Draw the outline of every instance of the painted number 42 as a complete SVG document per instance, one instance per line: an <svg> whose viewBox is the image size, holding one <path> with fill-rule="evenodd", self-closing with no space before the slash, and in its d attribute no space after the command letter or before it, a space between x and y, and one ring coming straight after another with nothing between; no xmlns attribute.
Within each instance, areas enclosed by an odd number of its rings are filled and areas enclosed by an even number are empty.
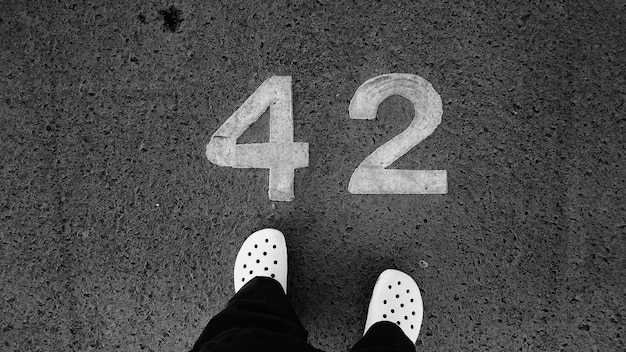
<svg viewBox="0 0 626 352"><path fill-rule="evenodd" d="M294 197L294 181L295 169L308 167L309 159L308 143L294 142L291 80L291 76L275 76L266 80L226 121L213 135L206 147L206 155L209 161L217 165L238 168L269 168L269 198L274 201L292 201ZM359 87L350 102L349 115L351 119L375 119L379 104L391 95L399 95L412 102L416 115L408 128L378 148L358 165L350 180L348 189L351 194L447 194L447 170L399 170L386 168L432 134L441 121L442 111L441 98L428 81L416 75L394 73L378 76L368 80ZM237 139L269 108L270 117L270 136L268 143L236 144Z"/></svg>

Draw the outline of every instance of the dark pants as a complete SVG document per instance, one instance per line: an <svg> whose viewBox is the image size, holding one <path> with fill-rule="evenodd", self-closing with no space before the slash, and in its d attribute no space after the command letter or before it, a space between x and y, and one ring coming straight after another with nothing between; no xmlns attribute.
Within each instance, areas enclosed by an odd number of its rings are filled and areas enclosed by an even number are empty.
<svg viewBox="0 0 626 352"><path fill-rule="evenodd" d="M276 281L269 278L257 277L246 284L230 301L227 307L210 321L194 345L192 352L265 351L308 352L321 351L312 347L307 341L308 334L296 315L280 284ZM367 334L356 343L350 352L415 352L414 345L395 324L388 322L375 323L368 331Z"/></svg>

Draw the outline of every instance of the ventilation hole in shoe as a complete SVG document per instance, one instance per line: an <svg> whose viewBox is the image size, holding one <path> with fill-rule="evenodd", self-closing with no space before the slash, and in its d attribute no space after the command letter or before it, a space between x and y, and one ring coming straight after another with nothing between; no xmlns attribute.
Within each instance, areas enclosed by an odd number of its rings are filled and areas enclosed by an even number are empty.
<svg viewBox="0 0 626 352"><path fill-rule="evenodd" d="M275 260L274 263L276 266L278 263L278 261Z"/></svg>
<svg viewBox="0 0 626 352"><path fill-rule="evenodd" d="M392 314L396 312L395 311L394 309L391 309L391 312Z"/></svg>
<svg viewBox="0 0 626 352"><path fill-rule="evenodd" d="M383 314L383 318L387 318L387 315L385 314Z"/></svg>
<svg viewBox="0 0 626 352"><path fill-rule="evenodd" d="M401 282L399 280L398 283L399 287L401 284Z"/></svg>
<svg viewBox="0 0 626 352"><path fill-rule="evenodd" d="M409 294L410 292L409 288L408 290L407 288L406 293Z"/></svg>
<svg viewBox="0 0 626 352"><path fill-rule="evenodd" d="M269 241L269 239L265 239L265 242L268 243Z"/></svg>
<svg viewBox="0 0 626 352"><path fill-rule="evenodd" d="M401 296L398 294L396 294L396 298L399 298Z"/></svg>
<svg viewBox="0 0 626 352"><path fill-rule="evenodd" d="M413 303L414 301L413 297L412 299L411 297L410 302Z"/></svg>
<svg viewBox="0 0 626 352"><path fill-rule="evenodd" d="M245 278L241 278L243 279L240 281L245 282Z"/></svg>
<svg viewBox="0 0 626 352"><path fill-rule="evenodd" d="M248 252L248 256L251 256L251 252Z"/></svg>
<svg viewBox="0 0 626 352"><path fill-rule="evenodd" d="M392 289L392 286L390 285L387 287L390 289Z"/></svg>
<svg viewBox="0 0 626 352"><path fill-rule="evenodd" d="M261 262L260 261L258 258L256 261L257 264Z"/></svg>
<svg viewBox="0 0 626 352"><path fill-rule="evenodd" d="M404 316L404 319L407 320L408 320L408 316Z"/></svg>
<svg viewBox="0 0 626 352"><path fill-rule="evenodd" d="M254 248L258 248L258 245L256 244L255 243Z"/></svg>
<svg viewBox="0 0 626 352"><path fill-rule="evenodd" d="M251 270L250 272L251 276L253 274L253 270Z"/></svg>
<svg viewBox="0 0 626 352"><path fill-rule="evenodd" d="M414 326L413 325L409 326L412 328L410 329L414 329Z"/></svg>
<svg viewBox="0 0 626 352"><path fill-rule="evenodd" d="M278 247L275 245L273 245L273 248L276 249Z"/></svg>
<svg viewBox="0 0 626 352"><path fill-rule="evenodd" d="M267 267L265 267L264 270L267 271L270 269Z"/></svg>
<svg viewBox="0 0 626 352"><path fill-rule="evenodd" d="M417 314L413 311L412 314L413 315Z"/></svg>
<svg viewBox="0 0 626 352"><path fill-rule="evenodd" d="M245 263L243 266L244 269L248 267L247 266Z"/></svg>
<svg viewBox="0 0 626 352"><path fill-rule="evenodd" d="M398 323L396 324L400 326L401 324L399 321L395 322Z"/></svg>
<svg viewBox="0 0 626 352"><path fill-rule="evenodd" d="M402 309L404 306L404 304L399 305L401 306Z"/></svg>
<svg viewBox="0 0 626 352"><path fill-rule="evenodd" d="M267 254L267 252L263 252L263 255L266 256Z"/></svg>
<svg viewBox="0 0 626 352"><path fill-rule="evenodd" d="M387 304L387 300L384 300L383 303L386 304Z"/></svg>
<svg viewBox="0 0 626 352"><path fill-rule="evenodd" d="M275 274L271 274L271 277L274 278L275 278Z"/></svg>

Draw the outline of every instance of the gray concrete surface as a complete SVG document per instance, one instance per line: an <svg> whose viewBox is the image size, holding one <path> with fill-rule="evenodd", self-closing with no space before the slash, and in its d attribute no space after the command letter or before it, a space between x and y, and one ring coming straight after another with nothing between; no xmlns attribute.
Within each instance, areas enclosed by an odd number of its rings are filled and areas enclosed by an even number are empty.
<svg viewBox="0 0 626 352"><path fill-rule="evenodd" d="M223 308L233 291L231 267L240 243L253 231L269 225L284 231L290 248L290 295L315 347L345 352L362 334L369 295L379 271L390 267L406 271L420 284L425 307L424 323L417 346L418 351L624 351L624 306L626 302L624 180L626 8L623 1L218 1L4 1L0 15L0 351L180 351L189 348L209 318ZM393 165L402 169L448 169L448 195L350 195L346 185L357 164L378 146L407 127L414 113L406 100L394 96L381 104L377 121L350 121L347 104L357 87L367 79L388 72L414 73L430 81L443 99L443 122L433 135ZM310 167L296 171L296 199L292 203L272 202L267 197L267 170L237 170L210 164L202 153L212 134L265 79L273 75L293 76L295 139L310 144ZM263 141L267 126L259 122L241 141Z"/></svg>

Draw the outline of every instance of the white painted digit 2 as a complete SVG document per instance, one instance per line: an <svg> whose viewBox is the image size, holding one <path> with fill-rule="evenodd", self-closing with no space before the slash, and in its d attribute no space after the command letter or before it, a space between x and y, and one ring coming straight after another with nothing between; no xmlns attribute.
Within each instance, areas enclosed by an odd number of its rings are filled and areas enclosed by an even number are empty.
<svg viewBox="0 0 626 352"><path fill-rule="evenodd" d="M371 79L362 84L353 96L349 108L350 119L375 119L379 104L388 97L392 95L399 95L411 101L415 111L415 116L409 127L401 133L377 149L365 159L359 165L352 175L348 188L350 193L357 194L447 194L447 170L402 170L384 169L425 139L432 134L441 121L442 111L442 103L439 95L428 81L416 75L410 74L385 74Z"/></svg>
<svg viewBox="0 0 626 352"><path fill-rule="evenodd" d="M293 124L291 76L273 76L265 81L228 119L213 135L206 147L206 157L214 164L236 168L269 168L269 187L268 194L270 199L276 201L290 201L294 199L294 179L295 169L307 167L309 159L308 143L296 143L293 139ZM258 120L269 106L270 112L270 143L236 144L236 141L250 125Z"/></svg>

